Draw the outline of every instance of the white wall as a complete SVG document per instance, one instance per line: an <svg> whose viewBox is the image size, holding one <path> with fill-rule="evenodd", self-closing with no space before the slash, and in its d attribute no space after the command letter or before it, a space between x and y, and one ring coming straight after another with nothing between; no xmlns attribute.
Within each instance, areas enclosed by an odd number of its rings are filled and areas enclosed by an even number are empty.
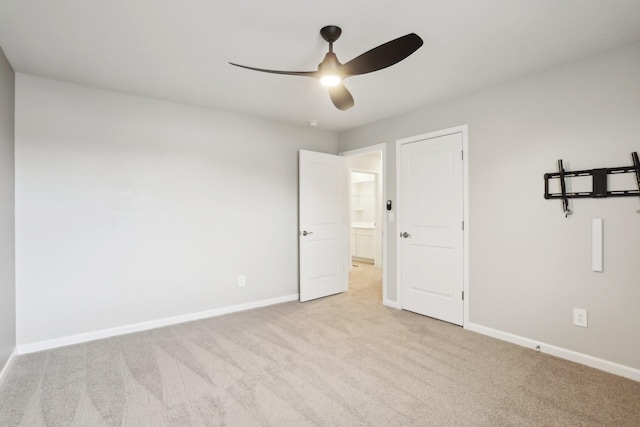
<svg viewBox="0 0 640 427"><path fill-rule="evenodd" d="M20 345L298 293L298 241L297 178L299 149L337 153L337 134L221 112L110 92L18 74L16 93L16 204L17 338ZM238 288L238 274L246 274L246 287Z"/></svg>
<svg viewBox="0 0 640 427"><path fill-rule="evenodd" d="M382 168L381 161L381 152L374 152L372 153L367 153L350 157L347 158L348 162L349 168L359 171L367 171L372 172L381 173Z"/></svg>
<svg viewBox="0 0 640 427"><path fill-rule="evenodd" d="M595 57L455 99L451 101L345 132L340 135L340 150L344 151L383 142L388 143L388 165L387 182L388 198L395 199L395 139L465 124L469 125L469 165L470 295L470 322L635 368L640 370L640 214L640 198L579 199L573 202L574 216L565 220L559 201L544 200L543 174L556 171L556 161L564 158L570 170L631 165L631 151L640 151L640 43ZM591 272L591 218L604 218L604 273ZM395 300L396 224L388 224L389 274L388 299ZM575 306L588 309L589 327L585 329L572 326L572 311ZM630 189L634 184L633 177L629 176Z"/></svg>
<svg viewBox="0 0 640 427"><path fill-rule="evenodd" d="M15 75L1 48L0 51L0 372L16 346L15 315L15 237L14 206L14 111Z"/></svg>

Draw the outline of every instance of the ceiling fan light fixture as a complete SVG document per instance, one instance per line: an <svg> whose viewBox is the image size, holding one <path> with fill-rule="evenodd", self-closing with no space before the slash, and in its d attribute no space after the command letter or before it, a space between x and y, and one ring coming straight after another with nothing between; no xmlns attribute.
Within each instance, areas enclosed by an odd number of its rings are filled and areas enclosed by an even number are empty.
<svg viewBox="0 0 640 427"><path fill-rule="evenodd" d="M326 75L320 78L320 80L321 84L327 87L334 87L340 84L342 80L339 76L335 75Z"/></svg>
<svg viewBox="0 0 640 427"><path fill-rule="evenodd" d="M247 66L234 63L229 63L238 67L256 71L275 74L310 77L320 80L321 84L326 87L330 98L335 107L342 111L346 111L354 106L354 99L350 92L342 83L344 79L384 69L404 60L422 46L423 42L419 36L413 33L397 38L376 47L356 57L344 64L340 63L336 55L333 51L333 43L337 41L341 34L341 29L333 24L322 28L320 32L321 37L329 44L329 49L316 71L289 71L265 69Z"/></svg>

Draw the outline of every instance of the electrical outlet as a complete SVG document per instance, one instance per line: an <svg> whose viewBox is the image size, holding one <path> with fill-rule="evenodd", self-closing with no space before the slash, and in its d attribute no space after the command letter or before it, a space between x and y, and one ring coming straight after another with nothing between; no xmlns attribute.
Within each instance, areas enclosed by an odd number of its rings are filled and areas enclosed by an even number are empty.
<svg viewBox="0 0 640 427"><path fill-rule="evenodd" d="M246 283L245 275L239 275L238 278L238 286L240 287L244 287Z"/></svg>
<svg viewBox="0 0 640 427"><path fill-rule="evenodd" d="M578 308L574 308L573 317L573 321L574 325L582 327L588 327L588 323L587 310Z"/></svg>

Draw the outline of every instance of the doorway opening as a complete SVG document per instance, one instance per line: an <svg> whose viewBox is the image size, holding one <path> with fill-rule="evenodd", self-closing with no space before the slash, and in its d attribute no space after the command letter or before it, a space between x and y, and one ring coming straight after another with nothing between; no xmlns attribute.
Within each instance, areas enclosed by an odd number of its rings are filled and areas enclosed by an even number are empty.
<svg viewBox="0 0 640 427"><path fill-rule="evenodd" d="M387 305L386 255L385 222L386 216L384 208L386 197L385 173L386 161L386 144L380 144L341 153L347 160L349 175L348 193L349 197L349 234L351 266L349 284L349 288L357 292L376 292L382 303Z"/></svg>

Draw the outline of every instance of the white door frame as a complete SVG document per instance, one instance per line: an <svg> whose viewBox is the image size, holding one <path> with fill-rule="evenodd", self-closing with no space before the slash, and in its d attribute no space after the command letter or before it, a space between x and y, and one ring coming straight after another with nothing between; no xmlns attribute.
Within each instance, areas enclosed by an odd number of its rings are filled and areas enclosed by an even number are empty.
<svg viewBox="0 0 640 427"><path fill-rule="evenodd" d="M375 152L381 152L382 162L382 193L380 202L383 203L387 200L387 145L382 143L357 149L340 152L339 155L346 157L352 157ZM387 299L387 283L388 267L387 244L387 229L386 216L383 211L383 218L381 218L382 236L382 267L383 271L382 278L382 298L384 306L396 307L396 303Z"/></svg>
<svg viewBox="0 0 640 427"><path fill-rule="evenodd" d="M463 219L464 223L463 236L463 289L464 293L463 310L463 327L465 327L469 321L470 294L469 289L469 220L468 215L469 197L468 190L469 186L468 171L468 125L463 125L450 128L409 137L396 140L396 216L398 233L402 232L401 197L402 197L401 190L401 149L402 145L426 139L434 138L455 133L462 133L463 159ZM402 309L402 272L400 267L402 264L402 259L401 242L398 234L395 238L397 242L397 258L396 262L397 270L396 286L397 304L397 309Z"/></svg>

